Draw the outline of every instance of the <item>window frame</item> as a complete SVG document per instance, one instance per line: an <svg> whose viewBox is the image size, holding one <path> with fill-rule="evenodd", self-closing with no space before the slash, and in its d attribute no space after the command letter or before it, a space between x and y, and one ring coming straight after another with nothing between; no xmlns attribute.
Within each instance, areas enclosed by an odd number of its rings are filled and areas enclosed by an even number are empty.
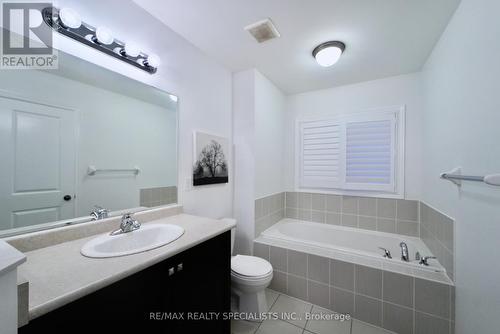
<svg viewBox="0 0 500 334"><path fill-rule="evenodd" d="M405 194L405 154L406 120L406 107L404 105L365 109L362 111L339 114L333 116L329 116L309 118L297 118L295 121L295 145L293 150L295 155L294 184L295 191L300 192L319 193L368 197L378 197L403 199ZM358 120L370 121L369 116L373 116L373 120L380 119L381 115L387 116L387 114L395 115L395 121L394 138L395 142L393 154L394 154L394 191L390 190L368 189L361 186L346 188L317 188L301 187L300 183L302 154L301 129L301 123L306 122L330 121L339 122L350 122ZM345 184L345 160L346 140L342 142L343 157L345 158L338 162L342 169L342 178L341 187ZM345 125L342 131L345 140Z"/></svg>

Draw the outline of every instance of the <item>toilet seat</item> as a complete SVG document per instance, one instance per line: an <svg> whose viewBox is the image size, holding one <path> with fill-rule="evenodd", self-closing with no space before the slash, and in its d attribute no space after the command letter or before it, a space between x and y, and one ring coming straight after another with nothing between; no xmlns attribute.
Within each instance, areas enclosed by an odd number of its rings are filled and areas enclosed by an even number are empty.
<svg viewBox="0 0 500 334"><path fill-rule="evenodd" d="M267 278L273 271L271 264L267 261L261 258L255 257L253 256L237 255L231 258L231 272L232 276L245 280L261 280Z"/></svg>

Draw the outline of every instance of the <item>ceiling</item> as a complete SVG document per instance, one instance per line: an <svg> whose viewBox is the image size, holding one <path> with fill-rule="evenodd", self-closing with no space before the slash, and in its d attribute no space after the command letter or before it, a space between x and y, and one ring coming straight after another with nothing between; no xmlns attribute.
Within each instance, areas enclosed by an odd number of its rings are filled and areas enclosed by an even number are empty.
<svg viewBox="0 0 500 334"><path fill-rule="evenodd" d="M279 87L285 94L292 94L408 73L420 70L428 57L461 0L242 0L133 0L139 5L218 62L233 71L256 68ZM348 46L338 64L329 68L320 68L310 54L316 45L329 40L341 40ZM267 17L271 18L281 34L280 38L259 44L243 28L249 24Z"/></svg>

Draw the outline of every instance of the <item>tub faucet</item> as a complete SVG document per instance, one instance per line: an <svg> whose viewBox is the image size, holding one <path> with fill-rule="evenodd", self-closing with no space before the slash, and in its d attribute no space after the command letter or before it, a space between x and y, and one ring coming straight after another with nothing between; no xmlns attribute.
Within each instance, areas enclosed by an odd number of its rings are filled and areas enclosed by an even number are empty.
<svg viewBox="0 0 500 334"><path fill-rule="evenodd" d="M436 257L434 256L424 256L420 259L419 264L421 264L427 266L429 266L428 260L431 259L436 259Z"/></svg>
<svg viewBox="0 0 500 334"><path fill-rule="evenodd" d="M384 255L383 257L385 258L392 259L391 253L388 249L381 247L378 248L381 249L383 252L384 250Z"/></svg>
<svg viewBox="0 0 500 334"><path fill-rule="evenodd" d="M409 262L409 256L407 244L405 242L401 242L400 244L401 250L401 259L406 262Z"/></svg>

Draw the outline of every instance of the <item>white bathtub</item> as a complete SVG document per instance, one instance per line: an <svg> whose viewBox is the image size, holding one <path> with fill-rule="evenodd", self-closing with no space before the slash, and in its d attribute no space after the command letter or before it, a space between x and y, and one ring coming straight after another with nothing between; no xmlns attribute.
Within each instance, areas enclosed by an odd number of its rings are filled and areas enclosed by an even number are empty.
<svg viewBox="0 0 500 334"><path fill-rule="evenodd" d="M414 257L418 251L422 257L433 255L420 238L388 233L358 229L341 226L309 222L286 218L280 221L263 232L255 241L273 246L282 247L294 250L377 268L402 273L446 283L451 284L444 268L437 260L429 260L429 266L420 265ZM401 261L400 242L405 242L409 248L410 262ZM384 252L379 247L387 248L392 253L392 259L384 258Z"/></svg>

